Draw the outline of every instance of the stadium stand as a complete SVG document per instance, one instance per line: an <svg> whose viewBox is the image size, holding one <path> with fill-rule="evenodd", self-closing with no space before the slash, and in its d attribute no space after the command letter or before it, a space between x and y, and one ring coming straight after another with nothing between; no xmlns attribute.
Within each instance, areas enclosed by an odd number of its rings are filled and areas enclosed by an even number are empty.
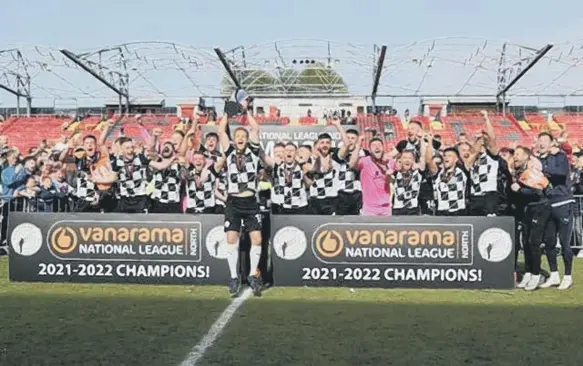
<svg viewBox="0 0 583 366"><path fill-rule="evenodd" d="M529 135L521 128L515 117L509 114L505 116L501 114L492 114L490 117L494 126L498 132L500 130L500 140L506 145L517 144L527 140ZM447 135L448 140L453 137L457 138L462 132L472 136L479 132L481 132L483 128L483 118L478 114L461 114L452 116L443 117L444 123L451 126L455 136ZM451 140L446 141L451 143Z"/></svg>
<svg viewBox="0 0 583 366"><path fill-rule="evenodd" d="M570 137L578 141L583 140L583 131L580 127L583 122L583 114L575 113L577 114L557 114L552 116L562 129L568 131L570 135Z"/></svg>
<svg viewBox="0 0 583 366"><path fill-rule="evenodd" d="M98 135L107 121L100 116L89 116L78 121L71 118L47 115L34 115L30 117L10 117L0 125L0 134L6 135L14 145L23 151L37 145L43 140L55 141L63 134L80 133ZM583 131L579 127L583 121L583 114L555 114L549 122L542 114L524 113L524 120L519 121L512 113L504 115L493 113L490 117L497 131L500 131L501 142L505 145L529 144L533 136L544 130L551 130L555 136L566 130L573 141L583 141ZM480 114L470 113L460 113L431 120L426 116L412 116L411 119L419 122L434 135L441 135L445 144L453 144L460 134L464 133L471 136L482 130L483 124ZM365 148L373 137L384 138L388 150L395 142L405 138L407 123L397 115L386 115L360 114L355 117L358 128L365 133ZM174 130L183 130L182 118L176 115L161 114L157 115L113 117L119 120L111 136L119 136L121 132L130 137L141 137L143 130L150 131L155 128L163 129L163 138L169 138ZM305 116L293 122L287 117L283 117L262 115L257 117L258 122L265 124L312 126L319 124L318 118ZM200 124L215 124L204 115L200 120ZM244 122L241 118L234 117L235 122Z"/></svg>
<svg viewBox="0 0 583 366"><path fill-rule="evenodd" d="M38 146L39 143L44 140L50 141L58 139L62 133L62 129L63 123L68 121L69 117L65 118L46 115L37 115L32 117L22 118L10 118L3 126L2 134L8 136L13 145L17 147L23 152L34 146Z"/></svg>

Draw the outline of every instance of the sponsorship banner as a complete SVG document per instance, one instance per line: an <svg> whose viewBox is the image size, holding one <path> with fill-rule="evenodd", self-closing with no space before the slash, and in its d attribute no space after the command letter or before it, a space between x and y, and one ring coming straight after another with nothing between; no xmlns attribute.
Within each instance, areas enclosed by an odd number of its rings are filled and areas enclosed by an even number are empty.
<svg viewBox="0 0 583 366"><path fill-rule="evenodd" d="M89 214L31 214L14 212L10 215L8 236L10 248L10 280L15 281L48 282L93 282L171 284L202 284L225 285L229 278L222 215L161 215Z"/></svg>
<svg viewBox="0 0 583 366"><path fill-rule="evenodd" d="M352 216L290 216L276 215L272 218L274 278L276 284L282 286L332 286L389 288L396 287L427 288L510 289L514 287L514 219L510 217L374 217Z"/></svg>
<svg viewBox="0 0 583 366"><path fill-rule="evenodd" d="M336 147L341 141L340 135L334 126L319 126L267 125L261 125L260 134L260 139L262 147L267 155L272 156L274 145L280 142L292 142L299 146L304 145L308 145L312 146L320 133L329 133L332 138L332 146ZM202 125L201 129L203 137L210 132L217 132L217 126ZM345 130L350 129L354 129L358 130L358 126L342 126ZM238 126L235 125L230 126L231 132Z"/></svg>

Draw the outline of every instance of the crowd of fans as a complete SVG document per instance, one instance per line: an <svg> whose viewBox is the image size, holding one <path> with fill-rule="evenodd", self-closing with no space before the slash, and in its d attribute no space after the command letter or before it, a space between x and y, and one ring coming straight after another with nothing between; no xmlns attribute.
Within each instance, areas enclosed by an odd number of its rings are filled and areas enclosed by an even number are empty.
<svg viewBox="0 0 583 366"><path fill-rule="evenodd" d="M583 193L583 153L570 158L570 149L547 133L542 133L534 146L518 146L514 148L499 146L487 113L483 111L484 131L475 136L460 135L456 146L443 146L439 138L424 131L420 123L412 121L408 124L406 139L398 143L392 151L386 151L383 138L372 137L366 150L360 147L364 139L357 129L343 128L350 116L329 115L329 124L337 128L342 140L340 147L333 149L331 136L324 132L310 145L297 146L290 142L281 141L275 147L273 156L266 156L260 148L253 146L250 153L237 154L252 144L239 127L226 143L217 132L200 137L196 119L185 123L167 140L161 140L161 129L145 131L139 140L117 135L109 148L106 143L111 134L111 126L102 132L99 139L92 135L65 137L52 147L44 141L37 148L24 152L11 148L6 136L0 136L0 155L2 199L2 239L5 247L7 219L12 211L39 212L92 212L224 214L229 195L244 185L253 192L262 211L274 214L363 215L515 216L517 223L517 249L524 248L527 273L519 286L531 290L541 287L559 286L562 290L571 287L572 252L570 246L574 209L573 193ZM565 264L565 275L561 282L557 270L555 244L558 235ZM546 280L540 276L541 246L545 248L552 275ZM247 114L248 127L259 128L251 114ZM223 147L229 144L236 150L231 156Z"/></svg>

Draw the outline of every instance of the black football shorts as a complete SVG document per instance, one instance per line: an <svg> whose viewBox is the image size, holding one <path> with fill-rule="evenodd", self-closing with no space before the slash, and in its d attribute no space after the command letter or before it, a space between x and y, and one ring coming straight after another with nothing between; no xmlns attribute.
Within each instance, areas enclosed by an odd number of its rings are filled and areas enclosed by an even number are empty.
<svg viewBox="0 0 583 366"><path fill-rule="evenodd" d="M261 215L256 196L242 197L228 196L225 209L225 224L224 222L225 231L240 231L242 226L243 226L247 232L258 231L262 230Z"/></svg>

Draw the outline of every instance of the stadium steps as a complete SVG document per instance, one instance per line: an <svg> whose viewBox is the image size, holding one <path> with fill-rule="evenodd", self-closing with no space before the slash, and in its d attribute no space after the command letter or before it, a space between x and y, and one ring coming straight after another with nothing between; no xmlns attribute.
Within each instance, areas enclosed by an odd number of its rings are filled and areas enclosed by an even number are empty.
<svg viewBox="0 0 583 366"><path fill-rule="evenodd" d="M441 117L441 128L435 128L435 123L429 123L429 130L434 136L437 135L441 136L441 140L445 146L449 146L455 144L457 140L457 136L459 135L459 126L455 127L452 123L448 118L444 116L445 117Z"/></svg>
<svg viewBox="0 0 583 366"><path fill-rule="evenodd" d="M397 145L398 141L404 139L406 135L406 131L401 120L398 116L394 115L381 115L379 119L383 129L383 134L380 136L384 137L384 146L386 151L390 151Z"/></svg>
<svg viewBox="0 0 583 366"><path fill-rule="evenodd" d="M90 131L94 129L102 122L102 118L99 116L90 116L89 118L83 119L79 125L79 129L85 131Z"/></svg>
<svg viewBox="0 0 583 366"><path fill-rule="evenodd" d="M524 116L525 121L531 126L535 125L538 126L546 124L546 119L544 115L536 113L525 113Z"/></svg>
<svg viewBox="0 0 583 366"><path fill-rule="evenodd" d="M46 140L50 142L57 141L61 136L63 123L70 119L68 117L64 118L49 116L41 116L37 117L20 117L4 129L3 134L8 136L11 145L17 147L25 155L31 147L35 147L39 145L41 141Z"/></svg>
<svg viewBox="0 0 583 366"><path fill-rule="evenodd" d="M6 130L16 122L19 118L17 117L10 117L0 125L0 134L4 134L5 129Z"/></svg>
<svg viewBox="0 0 583 366"><path fill-rule="evenodd" d="M365 115L357 115L357 124L360 130L364 135L365 139L363 142L363 148L368 149L370 144L370 140L374 137L380 137L384 136L384 124L378 120L377 116L371 114Z"/></svg>
<svg viewBox="0 0 583 366"><path fill-rule="evenodd" d="M504 145L514 145L528 139L528 134L520 126L518 122L513 116L497 114L491 114L490 118L498 139L503 142ZM457 114L459 115L449 116L447 119L455 132L456 138L464 131L470 138L484 130L485 126L482 116L478 114Z"/></svg>
<svg viewBox="0 0 583 366"><path fill-rule="evenodd" d="M554 120L560 125L568 132L570 139L573 139L580 143L583 139L583 114L574 113L572 114L557 114L553 116Z"/></svg>

